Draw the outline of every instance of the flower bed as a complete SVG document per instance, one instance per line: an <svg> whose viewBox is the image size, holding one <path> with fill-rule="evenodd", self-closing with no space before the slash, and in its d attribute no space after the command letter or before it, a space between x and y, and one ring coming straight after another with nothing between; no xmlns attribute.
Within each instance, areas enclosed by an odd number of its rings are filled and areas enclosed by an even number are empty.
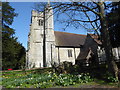
<svg viewBox="0 0 120 90"><path fill-rule="evenodd" d="M45 88L57 86L68 86L73 85L79 83L85 83L93 81L93 78L92 80L89 74L83 74L83 73L79 75L63 74L58 74L50 72L40 73L32 73L28 72L24 73L16 73L15 75L15 71L12 75L12 73L10 74L6 74L5 76L5 74L1 77L3 77L2 80L2 85L7 88L26 88L24 87L29 88Z"/></svg>

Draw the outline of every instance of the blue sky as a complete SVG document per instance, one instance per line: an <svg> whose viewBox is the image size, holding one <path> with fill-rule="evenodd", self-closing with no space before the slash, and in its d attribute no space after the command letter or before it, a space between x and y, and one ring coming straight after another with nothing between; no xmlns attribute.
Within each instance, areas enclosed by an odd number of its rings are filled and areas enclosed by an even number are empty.
<svg viewBox="0 0 120 90"><path fill-rule="evenodd" d="M31 10L33 10L34 4L34 2L10 2L10 4L14 9L15 7L15 12L19 14L18 15L17 18L16 16L13 23L11 27L14 29L15 29L16 34L14 35L19 38L18 39L18 40L27 50L27 46L28 34L30 29L29 24L30 26L31 16ZM57 22L55 22L54 25L54 30L57 31L67 32L81 34L85 34L88 32L82 28L77 30L73 29L75 28L70 27L65 30L66 31L62 30L63 24L61 24ZM54 19L56 16L57 15L54 15Z"/></svg>

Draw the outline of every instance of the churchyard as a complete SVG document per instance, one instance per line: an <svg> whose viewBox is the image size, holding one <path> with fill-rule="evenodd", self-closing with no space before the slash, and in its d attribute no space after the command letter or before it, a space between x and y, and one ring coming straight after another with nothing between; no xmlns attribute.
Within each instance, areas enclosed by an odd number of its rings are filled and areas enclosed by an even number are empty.
<svg viewBox="0 0 120 90"><path fill-rule="evenodd" d="M64 71L60 73L56 72L55 72L53 68L45 68L39 69L41 68L36 69L26 70L14 71L16 70L10 70L1 72L2 74L1 79L2 77L2 82L0 83L3 87L4 88L72 88L70 87L79 88L116 88L120 87L120 86L117 80L114 78L106 71L104 66L101 66L101 68L90 68L86 67L82 68L81 69L79 72L76 70L80 69L76 66L73 66L73 67L72 71L66 70L62 70Z"/></svg>
<svg viewBox="0 0 120 90"><path fill-rule="evenodd" d="M120 2L116 3L111 2L111 4L105 2L101 0L101 2L94 2L90 3L90 2L86 3L82 2L70 2L50 4L49 1L44 8L43 12L35 12L39 9L32 10L31 16L31 20L28 16L27 11L31 12L31 9L27 7L32 4L26 3L11 3L7 2L3 3L0 3L0 8L2 12L2 37L2 68L3 71L0 71L1 76L0 77L0 85L3 88L73 88L71 87L80 88L120 88L120 46L120 37L119 39L120 31L119 27L120 25L120 20L119 16L120 8ZM86 36L78 34L73 34L57 31L55 31L57 26L54 25L54 15L57 19L59 15L55 16L55 15L53 10L58 9L58 14L63 13L66 13L62 15L63 20L58 19L62 23L65 22L65 27L58 25L63 28L58 29L58 31L67 26L73 26L78 30L87 30L87 33L91 32L95 34L90 34ZM16 20L17 22L15 26L22 26L18 27L11 26L14 20L14 17L17 17L19 14L24 16L19 18L22 21ZM24 30L29 30L26 27L28 23L27 19L32 22L28 26L30 25L30 34L25 36L21 36L27 32ZM28 36L28 40L27 51L22 44L26 43L21 41L27 36ZM60 65L60 63L65 61L75 63L75 66L69 63ZM60 66L54 66L50 67L54 60ZM15 32L20 30L19 34L20 36L15 36ZM19 8L22 12L16 13ZM69 30L76 30L70 27ZM20 42L18 41L18 37L21 38ZM20 8L16 5L20 4ZM27 68L35 68L33 69L25 69ZM24 10L22 7L25 5ZM13 8L15 4L16 8ZM85 28L82 29L81 26ZM27 21L27 24L24 22ZM47 68L40 68L45 67Z"/></svg>

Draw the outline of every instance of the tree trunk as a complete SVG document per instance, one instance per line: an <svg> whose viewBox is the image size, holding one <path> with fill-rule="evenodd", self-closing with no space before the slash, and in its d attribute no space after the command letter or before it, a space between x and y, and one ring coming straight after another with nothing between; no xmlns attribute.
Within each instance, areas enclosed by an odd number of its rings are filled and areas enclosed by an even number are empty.
<svg viewBox="0 0 120 90"><path fill-rule="evenodd" d="M106 17L104 9L104 2L99 2L99 6L100 16L101 30L100 29L101 35L101 37L103 45L105 50L106 56L108 67L108 71L111 73L118 79L118 68L116 63L115 63L112 51L112 46L111 46L109 33L107 24Z"/></svg>

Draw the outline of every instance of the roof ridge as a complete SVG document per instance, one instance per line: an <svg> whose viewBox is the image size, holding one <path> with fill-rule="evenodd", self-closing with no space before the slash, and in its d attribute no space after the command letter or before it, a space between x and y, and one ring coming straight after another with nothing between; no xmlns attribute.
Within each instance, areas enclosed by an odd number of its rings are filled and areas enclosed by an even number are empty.
<svg viewBox="0 0 120 90"><path fill-rule="evenodd" d="M88 35L80 34L73 33L65 32L55 31L53 32L58 32L63 33L76 35L85 36L86 36Z"/></svg>

